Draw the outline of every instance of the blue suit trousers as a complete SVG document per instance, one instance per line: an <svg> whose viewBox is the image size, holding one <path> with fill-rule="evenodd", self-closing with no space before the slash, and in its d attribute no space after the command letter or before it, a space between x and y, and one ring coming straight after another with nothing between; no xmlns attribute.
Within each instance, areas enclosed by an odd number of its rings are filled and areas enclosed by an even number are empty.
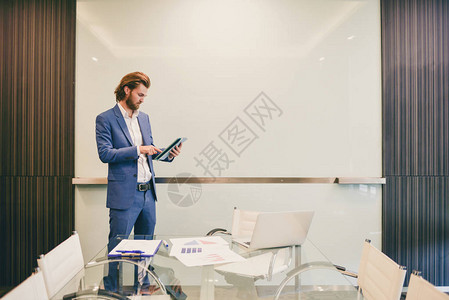
<svg viewBox="0 0 449 300"><path fill-rule="evenodd" d="M145 235L144 239L152 239L153 237L156 221L155 199L151 190L150 190L144 192L136 190L133 203L131 207L125 210L115 209L110 208L109 217L110 215L110 228L108 248L108 253L120 242L115 238L119 235L125 238L129 236L134 226L134 235ZM104 285L106 289L114 292L118 290L117 281L117 263L110 263L109 265L108 276L104 277ZM145 278L145 283L149 285L149 280ZM137 275L137 269L135 273Z"/></svg>

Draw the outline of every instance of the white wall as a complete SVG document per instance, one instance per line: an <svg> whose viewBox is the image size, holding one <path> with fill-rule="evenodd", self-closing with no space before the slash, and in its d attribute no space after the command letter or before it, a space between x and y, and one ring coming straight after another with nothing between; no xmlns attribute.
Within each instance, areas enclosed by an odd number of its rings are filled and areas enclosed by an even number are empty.
<svg viewBox="0 0 449 300"><path fill-rule="evenodd" d="M380 14L378 1L293 0L269 1L227 1L211 0L165 1L115 1L78 1L75 173L77 177L106 177L107 166L101 163L96 152L94 123L96 115L115 105L113 91L123 74L138 70L148 73L153 82L142 110L150 115L156 145L165 146L177 136L188 136L182 155L173 164L155 163L157 176L174 177L184 173L195 176L302 177L364 176L381 177ZM359 253L364 238L371 237L380 248L381 214L381 187L361 185L344 186L317 184L269 185L158 185L158 222L156 231L160 233L203 234L211 227L229 225L233 207L264 210L315 209L316 213L310 236L332 260L356 267L359 257L350 253ZM77 186L76 191L76 228L80 234L86 258L93 255L107 240L108 214L105 204L105 186ZM212 142L231 162L228 167L221 162L221 172L212 166L207 174L196 161L206 159L202 152ZM245 110L253 111L263 99L257 97L262 91L272 113L271 117L252 120ZM197 203L184 207L173 204L176 194L187 195L192 192ZM243 146L228 136L231 129L246 130L246 135L238 135ZM240 120L237 127L232 127L236 118ZM256 122L261 120L265 122L260 128Z"/></svg>

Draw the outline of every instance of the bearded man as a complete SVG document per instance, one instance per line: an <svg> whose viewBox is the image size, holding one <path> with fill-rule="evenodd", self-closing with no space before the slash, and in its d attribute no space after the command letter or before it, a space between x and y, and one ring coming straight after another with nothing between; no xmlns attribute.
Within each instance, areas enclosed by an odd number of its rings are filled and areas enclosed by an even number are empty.
<svg viewBox="0 0 449 300"><path fill-rule="evenodd" d="M155 203L157 199L153 165L152 158L164 150L154 146L149 116L138 109L147 95L150 84L149 76L141 72L134 72L124 76L115 90L117 104L112 108L98 115L96 119L96 139L98 152L100 160L108 165L107 208L109 208L109 225L110 229L109 236L108 250L111 251L117 243L113 240L118 235L127 237L134 226L134 235L143 235L152 238L156 222L156 216ZM105 287L110 290L116 290L115 275L105 279ZM182 143L171 151L166 161L171 162L181 151Z"/></svg>

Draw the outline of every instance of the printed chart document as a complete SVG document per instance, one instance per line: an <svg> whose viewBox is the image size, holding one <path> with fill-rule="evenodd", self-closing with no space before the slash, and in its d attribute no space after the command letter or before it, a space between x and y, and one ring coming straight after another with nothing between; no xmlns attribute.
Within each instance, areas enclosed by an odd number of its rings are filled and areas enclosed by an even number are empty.
<svg viewBox="0 0 449 300"><path fill-rule="evenodd" d="M220 237L199 237L197 238L187 238L171 239L172 247L170 252L170 256L175 256L180 261L187 266L196 266L220 264L234 262L243 261L246 259L229 249L228 243Z"/></svg>
<svg viewBox="0 0 449 300"><path fill-rule="evenodd" d="M135 240L123 239L108 255L108 257L151 257L155 255L159 248L162 242L161 240Z"/></svg>

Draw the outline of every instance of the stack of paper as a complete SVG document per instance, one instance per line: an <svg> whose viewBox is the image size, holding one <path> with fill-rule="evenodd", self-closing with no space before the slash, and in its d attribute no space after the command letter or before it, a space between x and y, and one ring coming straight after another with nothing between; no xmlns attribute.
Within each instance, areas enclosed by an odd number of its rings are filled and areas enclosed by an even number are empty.
<svg viewBox="0 0 449 300"><path fill-rule="evenodd" d="M125 239L120 242L108 255L110 257L151 257L155 255L159 248L161 244L162 240L131 240Z"/></svg>
<svg viewBox="0 0 449 300"><path fill-rule="evenodd" d="M187 266L196 266L220 264L232 262L244 261L246 259L229 249L228 243L220 237L199 237L197 238L185 238L171 239L172 247L171 246L170 256L175 256L180 261Z"/></svg>

